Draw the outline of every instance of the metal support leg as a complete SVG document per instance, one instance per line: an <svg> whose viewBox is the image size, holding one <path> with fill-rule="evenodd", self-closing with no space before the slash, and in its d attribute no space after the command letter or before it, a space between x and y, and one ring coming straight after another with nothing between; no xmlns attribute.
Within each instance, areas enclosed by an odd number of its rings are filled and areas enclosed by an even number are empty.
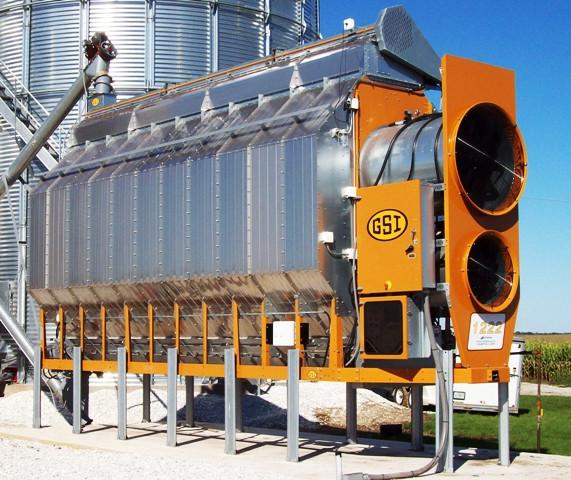
<svg viewBox="0 0 571 480"><path fill-rule="evenodd" d="M300 352L296 349L288 350L288 369L287 392L287 461L292 462L299 462L299 393L300 371Z"/></svg>
<svg viewBox="0 0 571 480"><path fill-rule="evenodd" d="M73 434L81 434L81 404L82 396L81 392L82 376L82 353L80 347L73 347L73 379L72 377L73 384Z"/></svg>
<svg viewBox="0 0 571 480"><path fill-rule="evenodd" d="M177 374L178 353L176 348L169 348L167 356L167 365L168 371L167 384L167 445L173 447L177 445Z"/></svg>
<svg viewBox="0 0 571 480"><path fill-rule="evenodd" d="M357 443L357 390L352 383L346 383L346 419L347 439L348 443Z"/></svg>
<svg viewBox="0 0 571 480"><path fill-rule="evenodd" d="M437 450L439 447L439 436L442 428L448 428L448 444L443 456L440 461L438 470L450 473L454 471L453 466L453 450L454 446L453 437L453 380L454 354L454 350L444 350L442 354L444 375L445 377L449 416L448 419L444 419L442 413L442 400L437 392Z"/></svg>
<svg viewBox="0 0 571 480"><path fill-rule="evenodd" d="M33 389L33 428L41 428L41 363L42 359L41 354L41 346L36 346L34 350L34 366Z"/></svg>
<svg viewBox="0 0 571 480"><path fill-rule="evenodd" d="M499 426L499 464L502 466L510 466L510 451L509 428L509 383L498 383Z"/></svg>
<svg viewBox="0 0 571 480"><path fill-rule="evenodd" d="M224 386L225 390L224 394L225 410L225 454L236 455L236 362L234 348L226 348L224 354L224 369L225 381Z"/></svg>
<svg viewBox="0 0 571 480"><path fill-rule="evenodd" d="M185 391L186 395L185 410L185 424L190 427L194 427L194 376L185 376Z"/></svg>
<svg viewBox="0 0 571 480"><path fill-rule="evenodd" d="M117 414L118 428L117 438L120 440L127 440L127 359L125 347L120 347L117 349L118 379L118 399L117 406L118 410Z"/></svg>
<svg viewBox="0 0 571 480"><path fill-rule="evenodd" d="M150 406L151 402L151 374L143 374L143 407L142 422L151 422L151 410Z"/></svg>
<svg viewBox="0 0 571 480"><path fill-rule="evenodd" d="M411 437L412 449L416 451L424 451L423 434L423 385L413 385L411 388Z"/></svg>

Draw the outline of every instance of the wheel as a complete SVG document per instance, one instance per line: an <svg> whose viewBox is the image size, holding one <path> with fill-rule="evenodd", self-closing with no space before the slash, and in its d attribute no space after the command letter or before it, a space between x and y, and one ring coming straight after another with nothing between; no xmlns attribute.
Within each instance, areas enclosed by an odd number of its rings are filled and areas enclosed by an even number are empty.
<svg viewBox="0 0 571 480"><path fill-rule="evenodd" d="M393 401L397 404L404 407L410 407L410 393L408 388L404 387L395 387L392 392Z"/></svg>

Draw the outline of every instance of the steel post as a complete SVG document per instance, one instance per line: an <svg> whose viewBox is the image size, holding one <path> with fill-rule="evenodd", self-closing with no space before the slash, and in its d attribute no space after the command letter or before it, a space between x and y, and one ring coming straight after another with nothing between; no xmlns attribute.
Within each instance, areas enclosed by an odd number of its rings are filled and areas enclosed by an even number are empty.
<svg viewBox="0 0 571 480"><path fill-rule="evenodd" d="M186 395L185 410L185 424L190 427L194 427L194 376L185 376L185 391Z"/></svg>
<svg viewBox="0 0 571 480"><path fill-rule="evenodd" d="M498 396L499 418L498 431L499 463L502 466L510 466L510 451L509 428L509 383L498 383Z"/></svg>
<svg viewBox="0 0 571 480"><path fill-rule="evenodd" d="M178 353L176 348L169 348L167 355L167 368L168 372L167 381L167 445L172 447L176 446L177 442L177 373Z"/></svg>
<svg viewBox="0 0 571 480"><path fill-rule="evenodd" d="M299 393L300 371L300 352L296 349L292 349L288 351L288 368L287 391L287 461L292 462L299 462Z"/></svg>
<svg viewBox="0 0 571 480"><path fill-rule="evenodd" d="M423 434L423 385L413 385L411 388L410 398L411 408L411 439L412 449L416 451L424 451Z"/></svg>
<svg viewBox="0 0 571 480"><path fill-rule="evenodd" d="M346 435L348 443L357 443L357 390L352 383L346 383L346 427L347 431Z"/></svg>
<svg viewBox="0 0 571 480"><path fill-rule="evenodd" d="M117 414L118 428L117 436L119 440L127 440L127 362L126 347L119 347L117 350L117 363L118 385L118 399L117 406L118 410Z"/></svg>
<svg viewBox="0 0 571 480"><path fill-rule="evenodd" d="M236 455L236 362L235 353L233 348L226 348L224 354L224 373L225 377L224 390L225 416L225 454Z"/></svg>
<svg viewBox="0 0 571 480"><path fill-rule="evenodd" d="M73 348L73 375L72 377L73 385L73 434L81 434L81 404L82 396L81 392L82 378L82 353L80 347L77 346Z"/></svg>
<svg viewBox="0 0 571 480"><path fill-rule="evenodd" d="M442 428L448 428L448 442L447 447L439 463L438 471L444 471L450 473L454 471L453 462L453 450L454 446L453 437L453 382L454 354L454 350L443 350L442 355L443 372L444 374L448 405L448 410L449 414L447 419L443 418L443 410L442 405L443 399L439 398L438 387L436 396L437 400L437 450L439 447L439 436Z"/></svg>
<svg viewBox="0 0 571 480"><path fill-rule="evenodd" d="M34 349L34 366L33 389L33 428L41 428L41 359L42 361L41 352L41 347L37 345Z"/></svg>
<svg viewBox="0 0 571 480"><path fill-rule="evenodd" d="M151 374L143 374L143 405L142 422L151 422L151 410L150 406L151 402Z"/></svg>

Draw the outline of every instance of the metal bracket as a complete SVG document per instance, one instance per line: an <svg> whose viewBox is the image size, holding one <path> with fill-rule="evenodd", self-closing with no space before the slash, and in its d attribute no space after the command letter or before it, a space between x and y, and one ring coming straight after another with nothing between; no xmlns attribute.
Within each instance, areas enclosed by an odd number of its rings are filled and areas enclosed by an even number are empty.
<svg viewBox="0 0 571 480"><path fill-rule="evenodd" d="M437 283L436 288L437 292L443 292L445 295L448 307L450 308L452 305L451 306L451 301L449 289L449 284L447 283Z"/></svg>

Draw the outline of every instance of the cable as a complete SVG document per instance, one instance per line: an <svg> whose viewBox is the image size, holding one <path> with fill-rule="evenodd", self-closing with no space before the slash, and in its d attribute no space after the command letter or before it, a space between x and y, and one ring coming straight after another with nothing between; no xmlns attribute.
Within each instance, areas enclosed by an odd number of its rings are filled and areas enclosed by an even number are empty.
<svg viewBox="0 0 571 480"><path fill-rule="evenodd" d="M331 333L331 317L327 311L324 311L324 314L328 317L329 323L329 335L327 335L327 341L326 348L322 364L322 368L326 367L328 354L329 354L330 345Z"/></svg>
<svg viewBox="0 0 571 480"><path fill-rule="evenodd" d="M412 179L415 167L416 155L416 150L418 145L418 141L423 130L431 123L439 117L434 117L429 119L422 125L420 127L415 135L412 146L411 163L409 173L407 181Z"/></svg>
<svg viewBox="0 0 571 480"><path fill-rule="evenodd" d="M432 355L434 360L436 372L439 380L438 384L442 407L443 427L441 430L440 443L439 448L432 460L424 466L414 470L385 474L376 474L358 473L343 475L343 478L349 480L386 480L410 478L419 476L431 470L440 460L448 445L448 426L450 413L448 407L448 397L445 382L441 353L441 349L436 341L430 312L429 299L427 295L424 300L424 319L431 347Z"/></svg>
<svg viewBox="0 0 571 480"><path fill-rule="evenodd" d="M400 128L392 138L387 149L384 160L378 175L373 185L375 186L378 185L383 175L388 164L388 162L395 144L398 139L405 130L413 124L431 117L440 117L442 114L439 112L430 114L419 116L411 120L405 121L404 125ZM390 126L395 126L398 124L391 124ZM435 152L435 157L437 160L437 156ZM440 131L440 129L437 136L437 139ZM436 142L435 147L436 149Z"/></svg>
<svg viewBox="0 0 571 480"><path fill-rule="evenodd" d="M439 166L438 161L438 149L440 141L440 135L443 128L443 124L441 124L436 134L434 144L434 165L437 178L437 182L440 183L442 182L442 177Z"/></svg>

